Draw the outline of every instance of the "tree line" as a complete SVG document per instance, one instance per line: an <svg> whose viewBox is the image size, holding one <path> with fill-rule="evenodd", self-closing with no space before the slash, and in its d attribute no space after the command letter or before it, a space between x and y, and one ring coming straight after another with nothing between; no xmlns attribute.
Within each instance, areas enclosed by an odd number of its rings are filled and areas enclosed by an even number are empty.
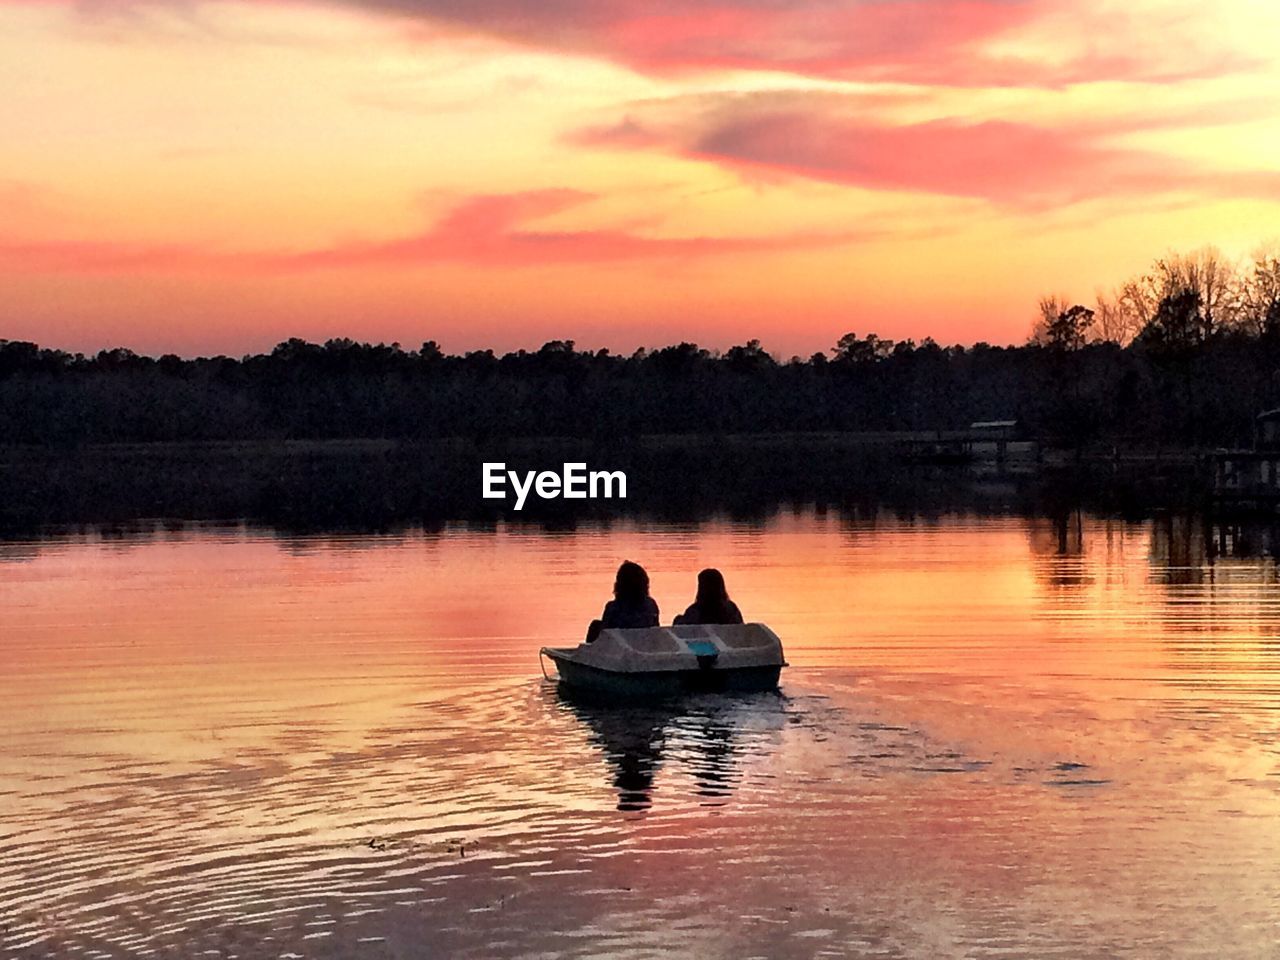
<svg viewBox="0 0 1280 960"><path fill-rule="evenodd" d="M122 347L85 355L0 339L0 443L53 444L120 442L368 438L390 439L560 437L600 439L652 434L732 434L955 429L983 419L1017 419L1032 433L1078 444L1135 440L1194 445L1245 442L1257 411L1280 404L1280 258L1261 253L1246 270L1211 250L1162 258L1146 273L1086 306L1062 297L1044 297L1027 344L951 346L846 333L829 351L783 360L751 340L720 353L687 343L625 354L578 350L572 340L554 340L533 351L445 353L430 339L416 349L335 338L320 345L292 338L265 354L232 357L144 357Z"/></svg>

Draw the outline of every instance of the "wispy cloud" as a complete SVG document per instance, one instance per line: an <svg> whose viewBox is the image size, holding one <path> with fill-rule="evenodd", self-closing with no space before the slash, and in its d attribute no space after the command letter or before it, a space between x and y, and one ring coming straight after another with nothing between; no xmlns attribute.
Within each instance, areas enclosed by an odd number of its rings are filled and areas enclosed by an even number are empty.
<svg viewBox="0 0 1280 960"><path fill-rule="evenodd" d="M817 77L894 81L952 86L1058 86L1094 80L1160 81L1217 74L1246 66L1205 41L1202 33L1188 32L1178 3L1164 2L1161 10L1097 10L1076 0L677 0L660 4L631 0L540 0L344 0L351 6L384 11L456 30L478 32L537 47L606 58L647 73L739 69L778 71ZM1046 22L1072 24L1074 31L1057 30L1052 56L991 45Z"/></svg>
<svg viewBox="0 0 1280 960"><path fill-rule="evenodd" d="M784 72L813 77L900 82L958 87L991 86L1059 87L1082 82L1106 80L1161 82L1242 71L1256 65L1213 43L1186 12L1204 7L1186 0L1132 3L1128 9L1091 0L668 0L662 3L628 0L328 0L328 4L398 18L420 30L490 37L538 49L606 59L645 73L664 74L735 69ZM65 4L117 30L179 28L185 33L216 35L216 28L198 15L208 0L0 0L0 4ZM1013 40L1038 32L1039 43L1028 49ZM282 5L296 0L267 0ZM175 14L169 21L156 13Z"/></svg>
<svg viewBox="0 0 1280 960"><path fill-rule="evenodd" d="M1267 170L1219 172L1177 157L1118 144L1123 136L1144 131L1229 124L1255 116L1265 107L1250 101L1040 125L999 118L943 117L914 122L896 122L863 98L809 90L679 98L635 105L617 122L581 128L566 135L574 145L625 150L658 150L722 165L753 179L795 177L873 190L911 192L977 198L1006 206L1040 208L1107 196L1193 191L1215 196L1280 199L1280 174Z"/></svg>
<svg viewBox="0 0 1280 960"><path fill-rule="evenodd" d="M768 236L652 236L616 229L535 229L529 224L591 202L595 196L578 191L558 189L474 196L458 204L430 229L418 234L377 241L356 241L300 251L219 252L188 245L152 245L76 240L46 242L0 241L0 267L47 271L105 272L200 271L248 273L280 273L381 265L404 266L459 263L482 267L504 267L674 259L684 260L738 254L819 248L853 243L879 234L869 230L787 233Z"/></svg>

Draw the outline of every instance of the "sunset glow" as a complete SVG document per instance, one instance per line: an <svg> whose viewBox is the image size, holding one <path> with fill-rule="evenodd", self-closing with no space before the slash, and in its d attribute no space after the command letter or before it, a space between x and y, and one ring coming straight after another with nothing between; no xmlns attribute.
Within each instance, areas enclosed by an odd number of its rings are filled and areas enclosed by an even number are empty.
<svg viewBox="0 0 1280 960"><path fill-rule="evenodd" d="M1280 109L1276 105L1280 8L1265 0L1079 0L682 0L670 3L484 0L228 0L0 0L0 291L0 337L89 352L117 343L148 352L245 354L292 336L439 343L448 350L533 348L554 337L625 351L687 339L720 349L754 336L783 357L827 348L846 330L945 342L1022 342L1043 293L1088 300L1169 250L1215 244L1233 258L1280 234Z"/></svg>

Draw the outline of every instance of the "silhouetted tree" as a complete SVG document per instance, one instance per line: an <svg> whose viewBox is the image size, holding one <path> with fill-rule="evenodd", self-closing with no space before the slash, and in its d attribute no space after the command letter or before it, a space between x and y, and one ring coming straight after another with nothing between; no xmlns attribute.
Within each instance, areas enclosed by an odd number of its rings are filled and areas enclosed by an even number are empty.
<svg viewBox="0 0 1280 960"><path fill-rule="evenodd" d="M1165 296L1160 302L1155 314L1138 337L1142 344L1161 356L1180 359L1189 357L1210 338L1213 329L1211 321L1202 309L1202 298L1198 292L1188 288Z"/></svg>
<svg viewBox="0 0 1280 960"><path fill-rule="evenodd" d="M864 338L860 338L854 333L846 333L837 342L833 350L834 362L838 364L855 365L873 363L890 355L894 347L893 341L882 339L873 333Z"/></svg>
<svg viewBox="0 0 1280 960"><path fill-rule="evenodd" d="M1095 312L1081 304L1065 307L1065 301L1055 297L1045 297L1040 300L1040 318L1032 337L1032 342L1058 352L1071 352L1081 349L1087 341L1095 320Z"/></svg>
<svg viewBox="0 0 1280 960"><path fill-rule="evenodd" d="M743 345L731 347L725 354L724 359L731 370L742 373L759 372L775 366L775 359L763 349L758 339L750 339Z"/></svg>

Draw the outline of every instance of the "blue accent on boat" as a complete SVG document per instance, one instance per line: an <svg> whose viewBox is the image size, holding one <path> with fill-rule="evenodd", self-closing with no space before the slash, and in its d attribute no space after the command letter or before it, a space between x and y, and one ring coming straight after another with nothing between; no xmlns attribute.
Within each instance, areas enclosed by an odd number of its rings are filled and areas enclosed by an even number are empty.
<svg viewBox="0 0 1280 960"><path fill-rule="evenodd" d="M716 656L719 652L718 648L713 642L705 640L694 640L687 642L688 647L691 652L698 656Z"/></svg>

